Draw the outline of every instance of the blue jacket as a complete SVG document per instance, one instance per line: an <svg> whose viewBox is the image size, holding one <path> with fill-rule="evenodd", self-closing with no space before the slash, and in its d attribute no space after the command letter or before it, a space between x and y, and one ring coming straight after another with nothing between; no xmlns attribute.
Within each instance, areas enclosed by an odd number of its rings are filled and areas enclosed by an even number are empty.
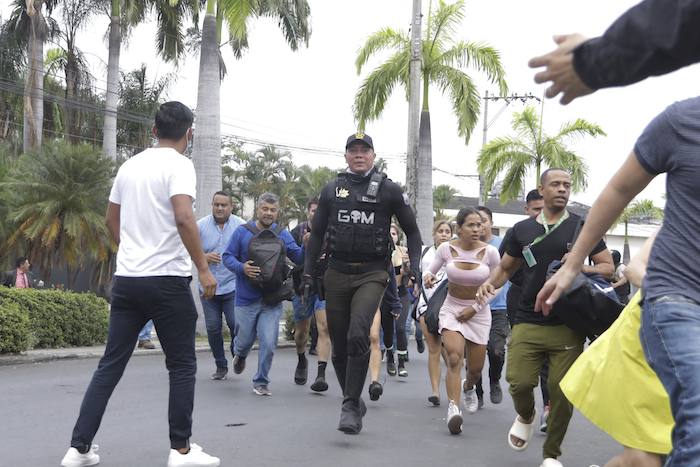
<svg viewBox="0 0 700 467"><path fill-rule="evenodd" d="M236 289L235 306L241 306L248 305L261 299L267 291L263 290L253 289L250 285L248 279L243 270L243 266L247 261L247 253L248 245L254 234L241 224L234 232L222 257L225 266L236 274ZM287 251L287 255L295 264L303 264L305 255L305 247L299 247L291 235L288 230L282 230L278 236L284 241ZM273 222L271 229L275 228L277 224ZM248 224L255 225L255 221Z"/></svg>

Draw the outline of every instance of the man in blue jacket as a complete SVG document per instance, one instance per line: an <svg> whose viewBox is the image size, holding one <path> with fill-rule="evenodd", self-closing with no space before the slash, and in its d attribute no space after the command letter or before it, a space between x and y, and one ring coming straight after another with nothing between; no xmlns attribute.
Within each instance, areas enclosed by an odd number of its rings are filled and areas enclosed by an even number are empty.
<svg viewBox="0 0 700 467"><path fill-rule="evenodd" d="M247 357L251 351L257 335L259 346L258 370L253 379L254 392L258 395L265 396L271 395L268 385L270 381L268 376L278 339L279 324L283 309L283 302L272 305L263 302L263 295L271 291L267 289L254 289L247 279L257 277L260 273L260 268L247 258L248 244L255 235L243 224L235 230L223 255L224 266L236 273L235 322L234 355L233 369L235 374L240 374L244 371ZM274 230L277 226L276 221L278 213L279 198L270 192L260 196L256 209L257 220L250 223L260 230ZM285 243L287 256L295 263L304 263L305 248L297 245L288 230L281 230L278 235Z"/></svg>

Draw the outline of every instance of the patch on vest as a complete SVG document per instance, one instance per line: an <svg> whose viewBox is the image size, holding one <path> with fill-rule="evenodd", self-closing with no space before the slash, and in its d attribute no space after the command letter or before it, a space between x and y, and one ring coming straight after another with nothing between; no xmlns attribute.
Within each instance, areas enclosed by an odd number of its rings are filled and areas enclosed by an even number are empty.
<svg viewBox="0 0 700 467"><path fill-rule="evenodd" d="M349 196L349 192L347 189L339 187L336 187L336 198L345 198Z"/></svg>

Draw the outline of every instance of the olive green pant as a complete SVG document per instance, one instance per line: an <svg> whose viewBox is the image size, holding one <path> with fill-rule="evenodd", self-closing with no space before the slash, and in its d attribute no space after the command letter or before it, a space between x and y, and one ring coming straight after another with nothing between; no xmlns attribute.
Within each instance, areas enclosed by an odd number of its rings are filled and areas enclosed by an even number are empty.
<svg viewBox="0 0 700 467"><path fill-rule="evenodd" d="M561 455L561 445L573 412L573 406L565 397L559 386L561 380L582 351L585 340L585 336L574 331L565 325L545 326L530 324L518 324L512 328L512 336L508 345L506 379L510 385L509 391L512 397L515 409L522 418L528 420L532 415L535 408L534 388L537 387L540 373L545 357L549 357L549 376L550 406L546 438L543 447L543 458L555 458Z"/></svg>

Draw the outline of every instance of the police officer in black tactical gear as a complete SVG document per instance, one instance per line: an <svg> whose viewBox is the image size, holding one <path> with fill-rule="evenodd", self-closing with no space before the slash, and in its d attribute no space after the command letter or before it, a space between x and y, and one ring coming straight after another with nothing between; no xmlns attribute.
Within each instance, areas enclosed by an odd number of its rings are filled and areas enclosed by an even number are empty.
<svg viewBox="0 0 700 467"><path fill-rule="evenodd" d="M337 180L326 185L322 190L306 252L305 265L302 287L312 290L318 285L324 285L328 326L333 348L332 360L344 397L339 430L349 434L360 433L366 408L360 396L363 389L369 362L369 330L388 281L388 266L393 246L390 235L391 218L395 215L407 237L411 268L407 273L412 280L420 280L421 237L407 194L373 165L376 158L371 137L362 133L355 133L347 139L345 158L348 165L347 172L339 174ZM314 284L311 272L323 246L325 232L328 231L326 252L330 259L322 284Z"/></svg>

